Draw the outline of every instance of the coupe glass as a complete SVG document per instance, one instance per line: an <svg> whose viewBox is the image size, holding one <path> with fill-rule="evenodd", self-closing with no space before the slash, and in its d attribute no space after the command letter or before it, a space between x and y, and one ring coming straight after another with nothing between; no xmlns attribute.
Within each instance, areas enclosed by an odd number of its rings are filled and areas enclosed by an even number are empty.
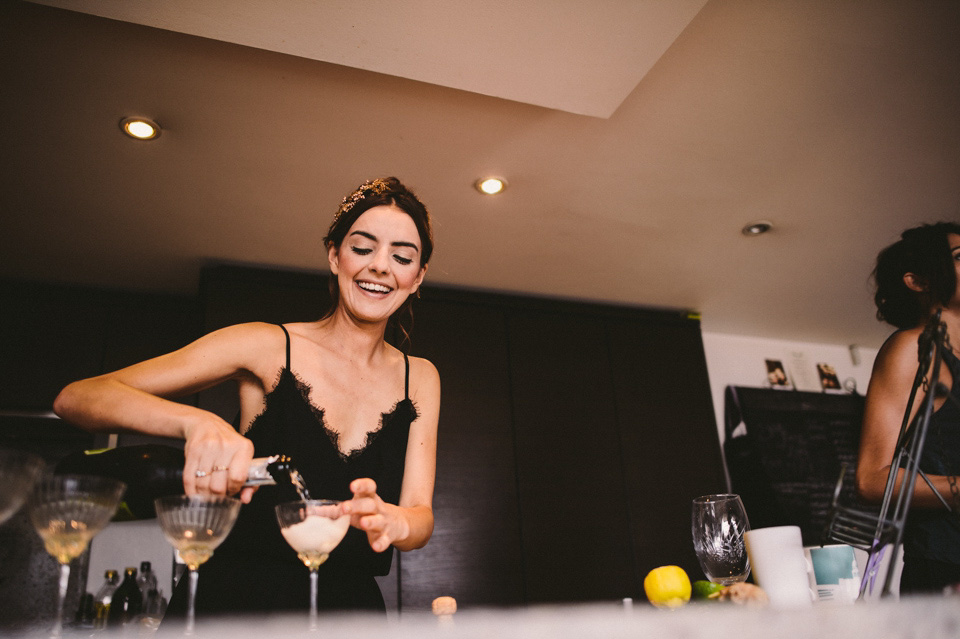
<svg viewBox="0 0 960 639"><path fill-rule="evenodd" d="M5 449L0 449L0 526L15 514L26 500L44 464L43 459L24 452Z"/></svg>
<svg viewBox="0 0 960 639"><path fill-rule="evenodd" d="M350 516L341 514L339 501L331 500L303 500L278 504L275 509L281 532L290 546L297 552L298 556L310 571L310 629L315 630L317 626L318 567L327 560L330 553L342 540L346 534L350 523Z"/></svg>
<svg viewBox="0 0 960 639"><path fill-rule="evenodd" d="M187 618L185 634L193 634L195 622L195 602L198 577L198 567L209 559L234 526L241 504L238 498L206 495L178 495L162 497L155 500L155 508L162 531L188 568L189 573Z"/></svg>
<svg viewBox="0 0 960 639"><path fill-rule="evenodd" d="M63 609L70 572L70 562L85 551L91 539L107 525L115 513L126 487L123 482L103 477L80 475L48 475L41 478L35 485L30 507L30 518L33 526L43 540L46 551L56 559L60 565L58 599L55 622L52 632L52 636L59 636L62 628Z"/></svg>
<svg viewBox="0 0 960 639"><path fill-rule="evenodd" d="M715 494L702 496L693 500L692 509L692 536L694 548L703 572L711 582L727 585L745 581L750 573L750 566L744 542L744 533L751 528L742 502L737 494Z"/></svg>

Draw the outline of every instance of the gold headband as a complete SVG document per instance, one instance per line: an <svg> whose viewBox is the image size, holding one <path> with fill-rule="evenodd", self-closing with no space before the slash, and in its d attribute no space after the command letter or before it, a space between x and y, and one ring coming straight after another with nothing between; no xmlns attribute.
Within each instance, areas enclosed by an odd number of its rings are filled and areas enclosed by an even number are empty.
<svg viewBox="0 0 960 639"><path fill-rule="evenodd" d="M356 203L362 200L368 195L381 195L385 193L389 190L389 184L384 180L380 178L373 180L369 180L365 182L356 190L350 195L343 198L342 202L333 219L333 224L336 224L340 217L350 211Z"/></svg>

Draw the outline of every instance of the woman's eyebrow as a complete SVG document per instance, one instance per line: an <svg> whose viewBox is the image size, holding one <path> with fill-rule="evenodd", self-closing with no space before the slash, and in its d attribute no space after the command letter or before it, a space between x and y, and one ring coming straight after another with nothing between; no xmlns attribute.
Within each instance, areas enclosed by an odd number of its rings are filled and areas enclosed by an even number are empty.
<svg viewBox="0 0 960 639"><path fill-rule="evenodd" d="M350 234L351 236L355 235L359 235L371 240L372 241L377 241L377 237L365 231L359 230L355 230Z"/></svg>
<svg viewBox="0 0 960 639"><path fill-rule="evenodd" d="M419 247L415 244L410 242L402 241L392 242L391 245L397 247L407 247L411 248L419 253Z"/></svg>
<svg viewBox="0 0 960 639"><path fill-rule="evenodd" d="M415 243L404 241L391 242L391 246L400 247L408 247L413 249L419 253L419 247ZM349 234L352 235L359 235L375 242L378 241L377 237L374 235L365 231L360 230L356 230Z"/></svg>

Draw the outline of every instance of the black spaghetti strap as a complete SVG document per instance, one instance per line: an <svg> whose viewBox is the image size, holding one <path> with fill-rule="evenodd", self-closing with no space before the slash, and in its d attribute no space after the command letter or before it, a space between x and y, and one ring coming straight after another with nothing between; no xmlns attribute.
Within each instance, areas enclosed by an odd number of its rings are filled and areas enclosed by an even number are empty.
<svg viewBox="0 0 960 639"><path fill-rule="evenodd" d="M286 328L281 324L277 325L282 329L285 335L286 339L286 369L290 370L291 359L290 342L290 336Z"/></svg>
<svg viewBox="0 0 960 639"><path fill-rule="evenodd" d="M409 399L409 361L408 357L406 353L404 353L405 367L405 399Z"/></svg>

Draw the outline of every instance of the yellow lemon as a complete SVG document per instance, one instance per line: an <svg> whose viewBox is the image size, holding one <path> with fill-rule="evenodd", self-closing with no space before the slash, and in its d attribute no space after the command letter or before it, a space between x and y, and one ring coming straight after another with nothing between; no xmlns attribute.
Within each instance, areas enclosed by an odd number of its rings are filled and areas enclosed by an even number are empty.
<svg viewBox="0 0 960 639"><path fill-rule="evenodd" d="M660 566L650 571L644 580L644 590L650 602L658 607L673 608L685 605L691 598L691 582L683 569L676 565Z"/></svg>

